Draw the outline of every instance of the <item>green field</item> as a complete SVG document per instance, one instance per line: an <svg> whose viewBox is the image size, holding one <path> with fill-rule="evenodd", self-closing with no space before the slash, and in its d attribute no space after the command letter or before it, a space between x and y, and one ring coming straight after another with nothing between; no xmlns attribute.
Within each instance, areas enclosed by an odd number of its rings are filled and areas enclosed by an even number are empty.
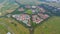
<svg viewBox="0 0 60 34"><path fill-rule="evenodd" d="M32 10L27 10L26 13L28 14L32 14Z"/></svg>
<svg viewBox="0 0 60 34"><path fill-rule="evenodd" d="M2 23L4 24L0 25L0 30L0 34L6 34L7 32L11 32L13 34L13 33L16 34L29 34L29 33L28 29L24 27L24 26L20 24L16 21L10 18L0 18L0 24ZM4 25L5 23L5 27Z"/></svg>
<svg viewBox="0 0 60 34"><path fill-rule="evenodd" d="M8 31L6 27L4 25L0 24L0 34L6 34Z"/></svg>
<svg viewBox="0 0 60 34"><path fill-rule="evenodd" d="M54 16L52 17L46 21L44 21L41 25L36 27L35 30L34 34L60 34L60 17Z"/></svg>

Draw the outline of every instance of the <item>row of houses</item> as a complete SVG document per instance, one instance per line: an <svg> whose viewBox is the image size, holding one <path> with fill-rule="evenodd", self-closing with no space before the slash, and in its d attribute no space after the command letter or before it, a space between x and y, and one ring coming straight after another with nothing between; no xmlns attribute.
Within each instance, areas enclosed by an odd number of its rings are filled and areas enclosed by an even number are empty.
<svg viewBox="0 0 60 34"><path fill-rule="evenodd" d="M30 16L26 14L18 14L20 15L17 14L15 15L13 15L11 16L15 18L19 21L21 21L25 24L29 26L31 26L30 21Z"/></svg>
<svg viewBox="0 0 60 34"><path fill-rule="evenodd" d="M48 14L44 14L40 13L42 14L38 13L37 15L32 15L32 19L34 23L38 24L45 20L46 19L50 17Z"/></svg>
<svg viewBox="0 0 60 34"><path fill-rule="evenodd" d="M44 20L39 17L37 16L39 15L32 15L33 24L34 23L38 24L42 21Z"/></svg>
<svg viewBox="0 0 60 34"><path fill-rule="evenodd" d="M47 14L46 14L38 13L38 14L42 19L46 19L50 16Z"/></svg>

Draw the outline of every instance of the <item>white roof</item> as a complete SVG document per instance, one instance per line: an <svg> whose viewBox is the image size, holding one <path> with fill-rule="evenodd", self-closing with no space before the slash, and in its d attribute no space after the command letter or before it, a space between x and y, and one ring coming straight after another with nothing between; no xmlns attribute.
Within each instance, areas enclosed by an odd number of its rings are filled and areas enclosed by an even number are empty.
<svg viewBox="0 0 60 34"><path fill-rule="evenodd" d="M9 31L7 34L11 34Z"/></svg>
<svg viewBox="0 0 60 34"><path fill-rule="evenodd" d="M32 6L32 8L36 8L36 6Z"/></svg>
<svg viewBox="0 0 60 34"><path fill-rule="evenodd" d="M12 15L12 17L15 17L15 15Z"/></svg>

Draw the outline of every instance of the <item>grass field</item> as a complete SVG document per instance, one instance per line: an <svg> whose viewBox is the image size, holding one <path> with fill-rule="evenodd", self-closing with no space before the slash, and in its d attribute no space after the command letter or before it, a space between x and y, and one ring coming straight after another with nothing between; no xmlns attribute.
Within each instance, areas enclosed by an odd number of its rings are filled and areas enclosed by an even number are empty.
<svg viewBox="0 0 60 34"><path fill-rule="evenodd" d="M32 10L27 10L26 13L28 14L32 14Z"/></svg>
<svg viewBox="0 0 60 34"><path fill-rule="evenodd" d="M0 32L1 30L0 34L7 34L5 33L10 32L16 34L29 34L29 33L28 29L24 27L24 26L20 24L16 21L10 18L0 18L0 22L5 24L1 25L0 26ZM6 24L7 28L2 25Z"/></svg>
<svg viewBox="0 0 60 34"><path fill-rule="evenodd" d="M6 34L8 31L6 27L4 25L0 24L0 34Z"/></svg>
<svg viewBox="0 0 60 34"><path fill-rule="evenodd" d="M39 26L35 28L35 30L34 34L60 34L60 17L54 16L52 17L46 21L42 22L44 23Z"/></svg>

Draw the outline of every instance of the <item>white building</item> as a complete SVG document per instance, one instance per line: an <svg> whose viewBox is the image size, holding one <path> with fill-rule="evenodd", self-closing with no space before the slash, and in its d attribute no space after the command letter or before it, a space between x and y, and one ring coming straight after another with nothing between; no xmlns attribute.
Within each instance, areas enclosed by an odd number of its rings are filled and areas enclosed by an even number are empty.
<svg viewBox="0 0 60 34"><path fill-rule="evenodd" d="M7 34L11 34L9 31Z"/></svg>
<svg viewBox="0 0 60 34"><path fill-rule="evenodd" d="M32 8L36 8L36 6L32 6Z"/></svg>

